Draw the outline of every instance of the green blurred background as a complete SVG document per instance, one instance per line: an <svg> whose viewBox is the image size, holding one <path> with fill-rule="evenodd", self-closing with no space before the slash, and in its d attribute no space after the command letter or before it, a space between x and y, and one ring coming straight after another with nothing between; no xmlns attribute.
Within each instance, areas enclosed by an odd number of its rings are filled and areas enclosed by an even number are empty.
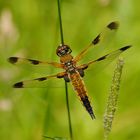
<svg viewBox="0 0 140 140"><path fill-rule="evenodd" d="M69 136L67 114L65 100L65 90L63 80L62 81L63 86L59 87L55 86L57 83L51 83L45 88L12 89L12 84L18 81L55 73L57 71L61 71L52 67L44 68L33 68L25 65L20 67L14 66L7 62L7 58L11 56L17 56L45 60L59 61L59 59L55 53L57 47L60 43L59 29L57 7L57 0L26 0L22 1L16 0L0 0L0 83L0 140L42 140L42 135L53 136L59 136L68 138ZM125 63L121 83L120 92L117 110L113 124L112 131L110 135L110 139L115 140L140 140L140 54L140 34L140 15L139 0L97 0L93 1L89 0L62 0L62 12L64 32L64 39L66 43L71 46L74 55L78 54L83 47L87 46L94 37L110 22L116 20L120 21L120 28L117 33L114 45L111 47L110 51L131 44L134 47L130 49L122 55L125 59ZM96 120L92 120L79 101L70 84L69 87L69 93L71 114L73 131L75 140L103 140L103 117L105 110L108 95L113 73L113 69L115 68L116 60L114 62L96 75L91 70L87 71L84 80L89 93L96 116ZM91 59L94 58L89 53L88 57Z"/></svg>

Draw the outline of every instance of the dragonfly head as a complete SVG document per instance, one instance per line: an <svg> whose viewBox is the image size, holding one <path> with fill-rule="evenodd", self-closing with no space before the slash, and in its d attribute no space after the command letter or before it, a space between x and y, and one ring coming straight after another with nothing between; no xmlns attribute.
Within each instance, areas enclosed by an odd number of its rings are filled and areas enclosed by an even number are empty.
<svg viewBox="0 0 140 140"><path fill-rule="evenodd" d="M56 54L60 57L71 53L72 51L68 45L64 45L60 44L57 49L56 52Z"/></svg>

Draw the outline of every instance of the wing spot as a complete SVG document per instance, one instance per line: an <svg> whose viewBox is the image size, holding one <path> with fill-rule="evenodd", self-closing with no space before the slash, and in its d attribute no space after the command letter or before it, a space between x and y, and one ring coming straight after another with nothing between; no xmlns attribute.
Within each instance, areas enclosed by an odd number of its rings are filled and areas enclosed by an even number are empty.
<svg viewBox="0 0 140 140"><path fill-rule="evenodd" d="M118 50L124 51L131 47L131 45L129 45L124 47L123 47Z"/></svg>
<svg viewBox="0 0 140 140"><path fill-rule="evenodd" d="M98 44L100 41L100 34L91 42L95 45Z"/></svg>
<svg viewBox="0 0 140 140"><path fill-rule="evenodd" d="M10 63L15 64L18 60L18 58L16 57L9 57L8 60Z"/></svg>
<svg viewBox="0 0 140 140"><path fill-rule="evenodd" d="M112 22L106 26L108 27L108 28L112 30L118 29L119 25L117 22Z"/></svg>
<svg viewBox="0 0 140 140"><path fill-rule="evenodd" d="M39 78L35 79L35 80L42 81L46 80L48 78L44 77Z"/></svg>
<svg viewBox="0 0 140 140"><path fill-rule="evenodd" d="M99 61L106 59L107 55L104 56L99 58L96 60Z"/></svg>
<svg viewBox="0 0 140 140"><path fill-rule="evenodd" d="M38 60L27 59L32 63L32 64L37 65L40 63Z"/></svg>
<svg viewBox="0 0 140 140"><path fill-rule="evenodd" d="M15 84L12 86L15 88L23 88L23 82L19 82Z"/></svg>

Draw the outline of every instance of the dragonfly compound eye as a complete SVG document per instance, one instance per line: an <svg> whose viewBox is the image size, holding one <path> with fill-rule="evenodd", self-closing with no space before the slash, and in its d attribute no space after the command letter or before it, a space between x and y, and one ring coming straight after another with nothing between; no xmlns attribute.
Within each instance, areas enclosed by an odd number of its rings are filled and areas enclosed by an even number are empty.
<svg viewBox="0 0 140 140"><path fill-rule="evenodd" d="M56 51L56 54L60 57L71 53L72 51L68 45L59 45Z"/></svg>

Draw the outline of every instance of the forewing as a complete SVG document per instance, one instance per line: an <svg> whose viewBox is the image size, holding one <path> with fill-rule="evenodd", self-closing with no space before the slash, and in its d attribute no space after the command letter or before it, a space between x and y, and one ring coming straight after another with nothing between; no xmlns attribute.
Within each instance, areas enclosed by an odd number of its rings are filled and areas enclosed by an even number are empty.
<svg viewBox="0 0 140 140"><path fill-rule="evenodd" d="M55 62L50 62L37 60L24 58L18 57L9 57L8 60L11 64L17 64L15 65L25 64L37 66L46 66L50 65L58 68L63 68L63 65L59 63Z"/></svg>
<svg viewBox="0 0 140 140"><path fill-rule="evenodd" d="M115 33L119 26L119 23L116 21L114 21L110 23L103 29L103 31L94 38L90 44L90 45L83 49L83 50L73 59L77 62L83 58L87 52L89 53L85 56L88 57L89 55L89 57L93 56L91 57L95 57L99 55L103 49L103 48L107 48L107 47L110 43L112 41L112 37L113 38ZM94 48L94 50L91 50L89 49ZM91 51L89 52L88 52L89 50Z"/></svg>

